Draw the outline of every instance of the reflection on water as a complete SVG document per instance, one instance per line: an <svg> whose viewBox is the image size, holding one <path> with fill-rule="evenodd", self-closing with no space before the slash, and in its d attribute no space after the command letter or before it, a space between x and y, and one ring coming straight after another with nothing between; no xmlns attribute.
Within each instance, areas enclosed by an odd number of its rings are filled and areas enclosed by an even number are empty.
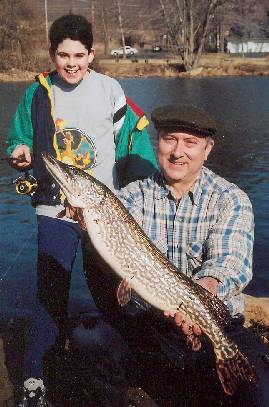
<svg viewBox="0 0 269 407"><path fill-rule="evenodd" d="M220 124L219 140L208 165L219 174L236 183L249 194L254 207L256 224L256 236L254 262L254 279L247 291L253 294L268 296L269 280L266 257L269 225L268 215L269 185L268 165L269 159L269 78L256 77L258 78L231 78L171 79L149 78L120 80L126 94L142 107L149 117L152 109L163 104L178 103L191 103L204 108L211 112ZM30 308L34 297L34 271L36 240L36 226L34 214L27 197L17 195L11 181L18 174L3 160L4 140L13 112L27 84L10 83L0 85L1 108L0 147L2 151L0 165L0 213L1 231L0 290L3 294L0 301L2 307L9 305L9 311L23 307ZM90 306L89 297L81 271L81 261L78 257L74 273L71 301L84 307ZM154 128L150 126L150 132L154 143Z"/></svg>

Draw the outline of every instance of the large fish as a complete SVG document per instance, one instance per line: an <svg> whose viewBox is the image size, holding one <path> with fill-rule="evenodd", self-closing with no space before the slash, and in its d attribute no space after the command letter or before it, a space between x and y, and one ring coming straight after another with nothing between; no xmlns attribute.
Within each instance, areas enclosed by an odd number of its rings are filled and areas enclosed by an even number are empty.
<svg viewBox="0 0 269 407"><path fill-rule="evenodd" d="M116 196L103 184L90 175L75 167L66 165L47 155L43 155L46 167L59 185L72 206L82 208L85 224L92 243L108 265L120 276L125 283L120 284L119 293L120 300L124 303L124 292L127 284L131 286L134 291L146 301L158 309L169 311L172 315L180 310L194 323L198 323L202 330L211 340L214 348L218 375L224 390L229 395L233 394L238 384L244 381L251 382L255 381L255 373L248 360L241 352L235 343L228 338L225 332L224 327L227 322L227 310L223 303L178 270L153 244Z"/></svg>

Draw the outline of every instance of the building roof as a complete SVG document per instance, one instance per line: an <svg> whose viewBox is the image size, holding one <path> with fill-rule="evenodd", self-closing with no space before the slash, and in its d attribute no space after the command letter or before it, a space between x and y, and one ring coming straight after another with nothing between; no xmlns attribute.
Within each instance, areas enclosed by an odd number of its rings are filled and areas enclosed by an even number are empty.
<svg viewBox="0 0 269 407"><path fill-rule="evenodd" d="M238 43L247 42L264 43L269 43L269 38L242 38L229 38L228 36L227 41L229 42Z"/></svg>

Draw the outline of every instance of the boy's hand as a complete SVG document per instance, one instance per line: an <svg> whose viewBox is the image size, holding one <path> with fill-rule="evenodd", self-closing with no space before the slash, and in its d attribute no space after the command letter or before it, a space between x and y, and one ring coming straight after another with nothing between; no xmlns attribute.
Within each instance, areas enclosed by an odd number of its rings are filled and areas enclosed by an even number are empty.
<svg viewBox="0 0 269 407"><path fill-rule="evenodd" d="M59 218L61 218L65 216L68 218L73 219L73 220L78 222L80 226L83 230L87 230L86 227L86 225L84 221L83 212L81 208L77 208L67 204L66 208L56 216Z"/></svg>
<svg viewBox="0 0 269 407"><path fill-rule="evenodd" d="M174 315L174 321L176 325L180 327L183 333L188 337L193 335L198 336L202 334L202 331L200 327L197 323L193 323L189 318L185 316L185 314L179 311ZM214 278L210 277L205 277L198 280L196 283L200 285L208 291L213 295L216 296L217 292L218 282L219 281ZM164 317L169 317L171 316L168 310L164 312Z"/></svg>
<svg viewBox="0 0 269 407"><path fill-rule="evenodd" d="M11 155L10 158L12 166L18 169L26 168L30 167L32 161L31 156L30 148L26 145L18 145L14 150Z"/></svg>

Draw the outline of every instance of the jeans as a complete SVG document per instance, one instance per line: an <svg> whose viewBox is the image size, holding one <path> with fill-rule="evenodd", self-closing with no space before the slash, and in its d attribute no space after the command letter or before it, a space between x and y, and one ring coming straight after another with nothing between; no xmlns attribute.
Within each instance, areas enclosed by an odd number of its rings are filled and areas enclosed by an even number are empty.
<svg viewBox="0 0 269 407"><path fill-rule="evenodd" d="M68 303L71 275L73 265L76 255L79 242L86 237L86 232L82 231L78 224L44 216L38 216L38 248L37 271L37 296L34 313L26 339L26 343L23 374L25 379L32 377L43 378L43 362L45 354L55 342L56 338L64 338L66 334L68 318Z"/></svg>

